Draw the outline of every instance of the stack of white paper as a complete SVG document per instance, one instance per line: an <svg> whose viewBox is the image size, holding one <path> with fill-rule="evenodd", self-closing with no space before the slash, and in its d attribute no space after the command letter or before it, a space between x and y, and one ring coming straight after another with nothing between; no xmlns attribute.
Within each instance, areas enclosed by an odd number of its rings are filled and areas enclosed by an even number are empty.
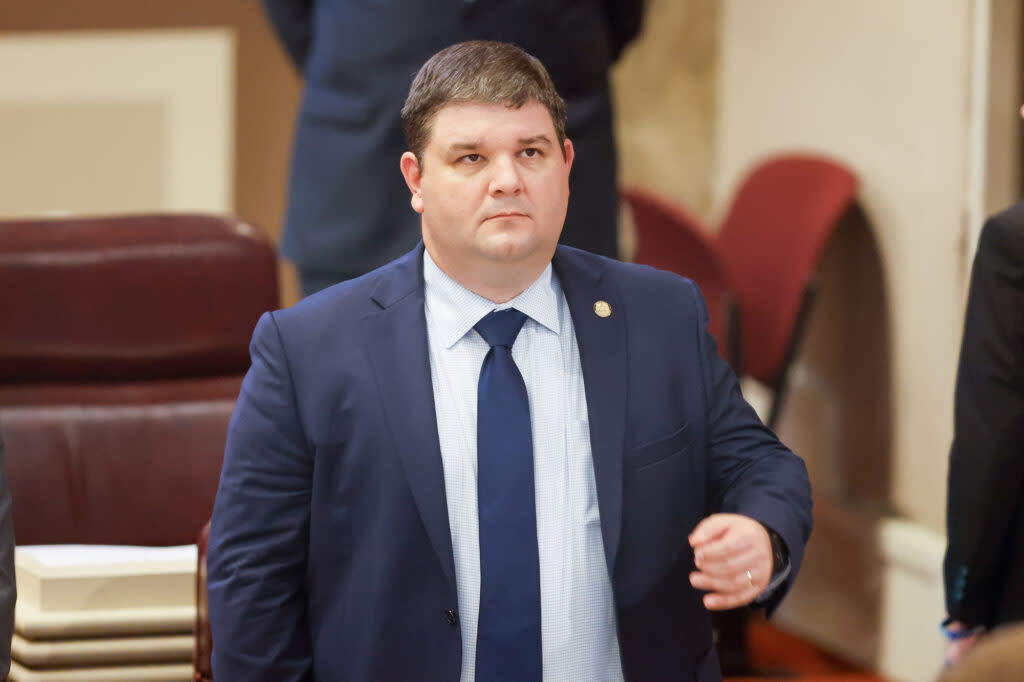
<svg viewBox="0 0 1024 682"><path fill-rule="evenodd" d="M192 677L191 661L195 615L195 577L197 553L196 545L160 548L111 546L54 545L16 547L15 568L19 594L15 616L15 636L12 642L11 682L75 682L131 680L135 682L184 682Z"/></svg>

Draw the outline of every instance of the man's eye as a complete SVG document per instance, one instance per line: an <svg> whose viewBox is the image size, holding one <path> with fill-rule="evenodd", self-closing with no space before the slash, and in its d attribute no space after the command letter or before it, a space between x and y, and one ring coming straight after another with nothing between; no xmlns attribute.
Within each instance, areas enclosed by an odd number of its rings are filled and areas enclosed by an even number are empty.
<svg viewBox="0 0 1024 682"><path fill-rule="evenodd" d="M474 163L478 162L481 158L480 154L473 153L462 156L459 160L462 162L470 163Z"/></svg>
<svg viewBox="0 0 1024 682"><path fill-rule="evenodd" d="M527 148L522 151L523 155L528 158L535 158L541 156L542 152L536 148Z"/></svg>

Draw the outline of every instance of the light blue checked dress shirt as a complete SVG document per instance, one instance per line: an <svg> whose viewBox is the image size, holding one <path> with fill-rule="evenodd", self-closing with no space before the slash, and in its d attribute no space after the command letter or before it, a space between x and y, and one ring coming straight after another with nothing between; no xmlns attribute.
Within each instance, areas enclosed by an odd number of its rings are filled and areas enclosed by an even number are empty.
<svg viewBox="0 0 1024 682"><path fill-rule="evenodd" d="M534 283L512 301L498 305L466 289L446 275L424 251L425 307L432 381L453 549L462 639L462 682L474 681L480 588L477 486L476 419L478 378L488 345L472 327L491 310L513 307L529 316L512 348L512 356L523 377L530 402L534 463L541 602L543 671L546 682L623 680L611 586L603 548L583 377L573 324L561 286L550 264Z"/></svg>

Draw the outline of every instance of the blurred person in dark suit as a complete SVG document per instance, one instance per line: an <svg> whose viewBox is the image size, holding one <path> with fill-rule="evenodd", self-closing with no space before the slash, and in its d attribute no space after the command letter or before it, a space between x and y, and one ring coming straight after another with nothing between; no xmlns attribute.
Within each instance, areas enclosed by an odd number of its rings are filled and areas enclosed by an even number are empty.
<svg viewBox="0 0 1024 682"><path fill-rule="evenodd" d="M955 433L950 455L947 510L948 545L944 565L945 587L948 618L943 627L950 641L946 653L947 663L956 663L986 631L996 626L1024 620L1024 200L989 219L982 230L972 271L955 394Z"/></svg>
<svg viewBox="0 0 1024 682"><path fill-rule="evenodd" d="M14 567L14 552L15 542L11 512L11 497L4 466L4 442L1 428L0 431L0 679L6 679L11 664L11 641L14 629L14 613L16 598L16 589Z"/></svg>
<svg viewBox="0 0 1024 682"><path fill-rule="evenodd" d="M608 71L626 44L638 33L645 0L283 0L264 0L265 9L288 54L305 79L305 89L296 125L282 251L297 266L303 295L368 272L406 253L419 241L419 217L409 209L405 185L394 166L405 148L399 115L414 74L427 58L444 46L471 39L488 39L513 43L541 59L568 105L567 135L574 141L579 162L570 187L577 199L570 207L561 242L612 258L618 256L616 163Z"/></svg>

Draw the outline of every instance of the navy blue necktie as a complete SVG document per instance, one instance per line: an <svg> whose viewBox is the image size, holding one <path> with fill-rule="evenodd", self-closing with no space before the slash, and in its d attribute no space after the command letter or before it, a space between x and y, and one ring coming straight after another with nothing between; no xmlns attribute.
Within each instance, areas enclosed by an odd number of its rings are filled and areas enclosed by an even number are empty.
<svg viewBox="0 0 1024 682"><path fill-rule="evenodd" d="M514 309L491 312L475 325L475 329L491 347L483 362L478 387L477 441L479 534L481 581L476 658L476 682L541 682L542 673L540 590L530 409L524 381L511 356L511 348L526 318L524 314Z"/></svg>

